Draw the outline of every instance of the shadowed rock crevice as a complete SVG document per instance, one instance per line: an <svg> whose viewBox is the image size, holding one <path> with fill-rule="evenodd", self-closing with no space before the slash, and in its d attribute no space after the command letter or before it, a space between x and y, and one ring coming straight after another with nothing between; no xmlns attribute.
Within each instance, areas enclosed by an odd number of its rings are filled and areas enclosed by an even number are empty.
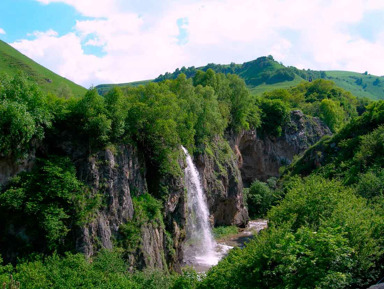
<svg viewBox="0 0 384 289"><path fill-rule="evenodd" d="M238 153L238 161L241 172L243 183L248 188L255 179L265 181L271 177L279 177L279 168L290 164L295 156L300 154L321 139L325 135L331 135L331 132L325 124L317 118L304 115L301 111L297 110L291 112L289 121L284 125L282 134L279 138L267 135L258 135L257 131L244 131L230 141L232 145Z"/></svg>

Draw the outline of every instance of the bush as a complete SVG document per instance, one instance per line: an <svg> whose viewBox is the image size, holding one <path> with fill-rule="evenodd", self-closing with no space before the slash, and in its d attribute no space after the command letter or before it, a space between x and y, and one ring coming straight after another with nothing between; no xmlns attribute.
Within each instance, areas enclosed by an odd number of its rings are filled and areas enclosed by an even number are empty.
<svg viewBox="0 0 384 289"><path fill-rule="evenodd" d="M356 196L353 189L345 187L338 181L330 181L314 175L304 179L292 179L285 198L278 206L273 208L268 215L270 221L268 229L263 231L242 250L238 249L231 250L229 255L207 273L207 277L202 281L201 288L353 288L365 288L384 273L381 264L383 257L383 243L384 224L382 207L369 208L363 198Z"/></svg>
<svg viewBox="0 0 384 289"><path fill-rule="evenodd" d="M266 183L257 180L252 183L250 188L245 191L245 201L247 205L249 214L252 218L256 218L265 216L268 211L277 199L273 189Z"/></svg>
<svg viewBox="0 0 384 289"><path fill-rule="evenodd" d="M288 119L289 115L289 109L288 105L279 99L259 99L259 106L261 109L261 128L263 133L278 137L282 135L282 127Z"/></svg>
<svg viewBox="0 0 384 289"><path fill-rule="evenodd" d="M40 160L32 172L22 174L14 178L6 188L0 194L0 216L4 221L0 228L1 232L5 232L1 240L1 249L9 249L16 246L19 254L26 253L32 250L45 250L52 251L73 248L73 244L68 234L74 227L89 222L94 212L101 204L100 196L91 194L88 188L76 178L76 171L74 166L68 158L52 156L48 159ZM22 234L18 233L21 229Z"/></svg>
<svg viewBox="0 0 384 289"><path fill-rule="evenodd" d="M90 259L85 258L82 254L72 254L68 253L61 257L56 254L46 257L38 256L29 261L20 261L14 268L10 265L4 266L0 265L0 281L8 282L10 274L13 274L13 278L21 283L21 288L42 289L48 289L55 288L59 289L76 288L123 289L129 288L142 289L173 288L176 289L194 289L197 282L197 273L190 269L187 269L180 275L169 274L159 270L150 269L140 272L128 273L128 264L124 261L122 250L103 250Z"/></svg>
<svg viewBox="0 0 384 289"><path fill-rule="evenodd" d="M0 78L0 154L4 157L11 156L14 158L24 158L31 149L33 145L33 141L41 141L44 137L45 133L45 129L51 127L53 115L49 106L47 97L35 84L28 82L24 76L19 75L11 79L4 77Z"/></svg>

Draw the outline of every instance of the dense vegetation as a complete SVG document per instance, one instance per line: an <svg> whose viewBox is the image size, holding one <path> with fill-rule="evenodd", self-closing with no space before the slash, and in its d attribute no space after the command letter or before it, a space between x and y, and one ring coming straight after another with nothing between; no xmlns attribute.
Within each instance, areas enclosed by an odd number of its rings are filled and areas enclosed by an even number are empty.
<svg viewBox="0 0 384 289"><path fill-rule="evenodd" d="M289 89L278 89L264 94L265 99L275 99L280 100L287 104L292 109L301 109L305 114L318 117L325 122L330 129L335 132L359 113L364 112L364 105L370 101L363 99L358 99L348 92L336 86L333 82L320 79L312 82L304 82L293 88ZM285 114L279 111L278 115L283 115Z"/></svg>
<svg viewBox="0 0 384 289"><path fill-rule="evenodd" d="M32 170L18 175L0 189L0 217L4 220L0 226L0 251L7 262L20 263L17 259L27 257L32 254L62 254L75 251L76 230L83 225L92 221L96 212L107 204L101 193L93 190L80 180L71 155L59 147L64 142L70 147L77 147L86 158L106 148L116 152L118 145L129 143L140 148L150 169L155 172L154 178L182 174L178 163L181 144L198 153L203 152L213 138L223 137L225 133L235 132L260 125L259 110L252 103L251 97L242 80L232 75L217 74L210 70L198 74L191 80L182 75L175 80L124 89L115 88L102 98L95 89L91 89L81 98L63 98L41 91L38 86L21 74L14 77L3 76L0 80L0 138L1 158L16 163L36 152L38 158ZM168 197L167 184L159 184L152 180L153 184L149 183L148 192L132 192L135 212L132 220L122 226L115 241L115 246L124 248L124 259L140 246L140 228L151 222L155 227L163 228L162 201ZM171 244L172 237L166 243Z"/></svg>
<svg viewBox="0 0 384 289"><path fill-rule="evenodd" d="M250 95L243 80L232 74L216 73L211 69L194 72L192 79L181 73L176 78L136 87L114 88L101 97L93 87L82 97L61 98L44 92L21 76L0 78L0 157L16 161L22 159L44 142L46 146L38 152L39 158L33 170L20 174L0 190L0 198L0 250L3 257L7 256L14 264L0 266L0 282L8 282L10 273L27 288L273 288L364 288L384 274L383 262L384 230L383 206L384 175L383 142L384 103L357 99L331 82L323 79L302 83L293 88L276 90L257 97ZM221 147L223 152L230 147L223 137L248 129L258 129L263 137L280 137L291 111L297 109L323 120L335 133L334 137L324 139L296 161L279 182L271 178L267 183L256 181L246 191L247 204L252 217L269 217L269 227L248 244L246 248L232 250L228 256L199 280L194 272L188 271L183 275L169 275L163 272L143 272L129 273L128 256L140 246L140 227L149 224L163 228L162 202L169 192L165 184L149 186L148 191L133 195L135 212L132 220L121 226L120 234L115 241L116 251L102 251L91 260L86 260L82 255L74 254L74 230L79 226L92 220L96 211L106 204L99 192L93 192L79 179L73 160L63 151L55 150L57 143L64 140L84 149L89 156L107 147L113 151L120 144L129 143L138 147L144 152L147 165L157 172L155 178L182 173L178 164L181 144L196 154L204 153L219 158L214 145ZM235 228L215 229L218 236L233 233ZM14 228L21 228L15 235ZM213 144L219 139L221 144Z"/></svg>
<svg viewBox="0 0 384 289"><path fill-rule="evenodd" d="M10 265L0 267L0 283L10 284L11 273L13 279L21 284L20 288L40 289L63 288L79 288L128 289L126 288L145 289L172 288L178 289L185 288L185 289L192 288L197 282L197 274L191 270L186 270L183 275L171 274L166 274L162 271L150 270L146 270L142 272L131 273L127 264L124 260L122 252L119 250L112 251L102 250L91 260L87 260L83 255L68 253L61 257L56 254L48 257L36 257L31 260L22 261L14 268Z"/></svg>
<svg viewBox="0 0 384 289"><path fill-rule="evenodd" d="M268 210L269 228L260 234L242 250L232 250L227 258L211 269L200 285L203 288L365 288L379 280L383 275L384 218L383 207L384 201L383 170L384 166L383 151L383 134L384 110L383 102L377 102L369 105L362 116L355 118L331 138L326 138L312 148L289 169L289 173L280 182L280 187L274 190L274 186L256 181L248 191L248 201L251 214L262 215ZM284 196L278 205L270 209L274 199ZM298 173L306 175L303 179Z"/></svg>

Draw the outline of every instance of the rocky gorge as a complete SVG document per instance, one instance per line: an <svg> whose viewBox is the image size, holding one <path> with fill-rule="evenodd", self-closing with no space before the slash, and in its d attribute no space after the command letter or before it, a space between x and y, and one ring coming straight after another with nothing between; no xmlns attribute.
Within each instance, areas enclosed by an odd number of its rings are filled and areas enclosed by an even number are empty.
<svg viewBox="0 0 384 289"><path fill-rule="evenodd" d="M120 230L121 226L134 220L136 209L132 198L148 193L156 197L153 187L159 184L167 188L168 194L162 201L162 221L154 220L139 225L140 239L138 246L131 251L128 258L132 269L153 268L180 271L183 256L182 245L185 240L185 232L187 207L184 177L168 175L159 177L154 169L149 165L145 155L139 147L129 144L103 150L90 154L69 141L65 136L54 142L54 148L43 144L36 148L25 161L15 163L5 159L0 159L1 167L0 175L1 185L6 184L9 179L21 171L31 169L36 155L47 155L53 150L69 157L75 165L78 179L85 183L94 195L98 194L102 195L102 204L95 213L93 219L85 225L73 227L73 240L77 251L90 257L102 248L112 249L121 235ZM213 226L233 225L244 227L248 224L248 213L243 198L243 186L247 187L256 179L262 180L279 176L279 168L292 162L294 156L300 154L330 131L319 119L306 116L300 111L292 111L280 137L272 137L267 134L259 135L256 129L228 135L225 139L218 137L200 153L194 155L194 161L200 173L202 185L206 194L210 217L210 221ZM180 151L179 166L183 170L186 165L184 156ZM20 234L24 228L14 227L8 234ZM9 251L2 256L12 255Z"/></svg>

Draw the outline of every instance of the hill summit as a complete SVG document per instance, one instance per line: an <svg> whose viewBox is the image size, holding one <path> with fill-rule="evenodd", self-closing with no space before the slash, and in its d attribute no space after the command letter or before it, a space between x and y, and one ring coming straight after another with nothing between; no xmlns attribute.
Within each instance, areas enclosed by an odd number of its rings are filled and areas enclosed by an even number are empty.
<svg viewBox="0 0 384 289"><path fill-rule="evenodd" d="M246 62L239 64L232 63L223 65L211 63L201 67L187 67L177 68L173 73L167 72L162 74L153 80L135 82L131 83L117 84L117 86L135 86L146 83L151 81L158 82L170 79L174 79L183 72L188 77L193 77L198 70L206 71L210 69L214 70L216 73L235 74L242 77L253 94L259 94L276 89L293 87L304 81L310 81L321 78L334 81L336 85L350 92L357 97L366 97L372 99L384 99L384 77L371 75L367 72L361 73L345 71L319 71L307 69L301 69L291 66L285 66L274 59L272 55L257 58L252 61ZM102 84L104 85L97 86L99 93L104 94L114 85Z"/></svg>

